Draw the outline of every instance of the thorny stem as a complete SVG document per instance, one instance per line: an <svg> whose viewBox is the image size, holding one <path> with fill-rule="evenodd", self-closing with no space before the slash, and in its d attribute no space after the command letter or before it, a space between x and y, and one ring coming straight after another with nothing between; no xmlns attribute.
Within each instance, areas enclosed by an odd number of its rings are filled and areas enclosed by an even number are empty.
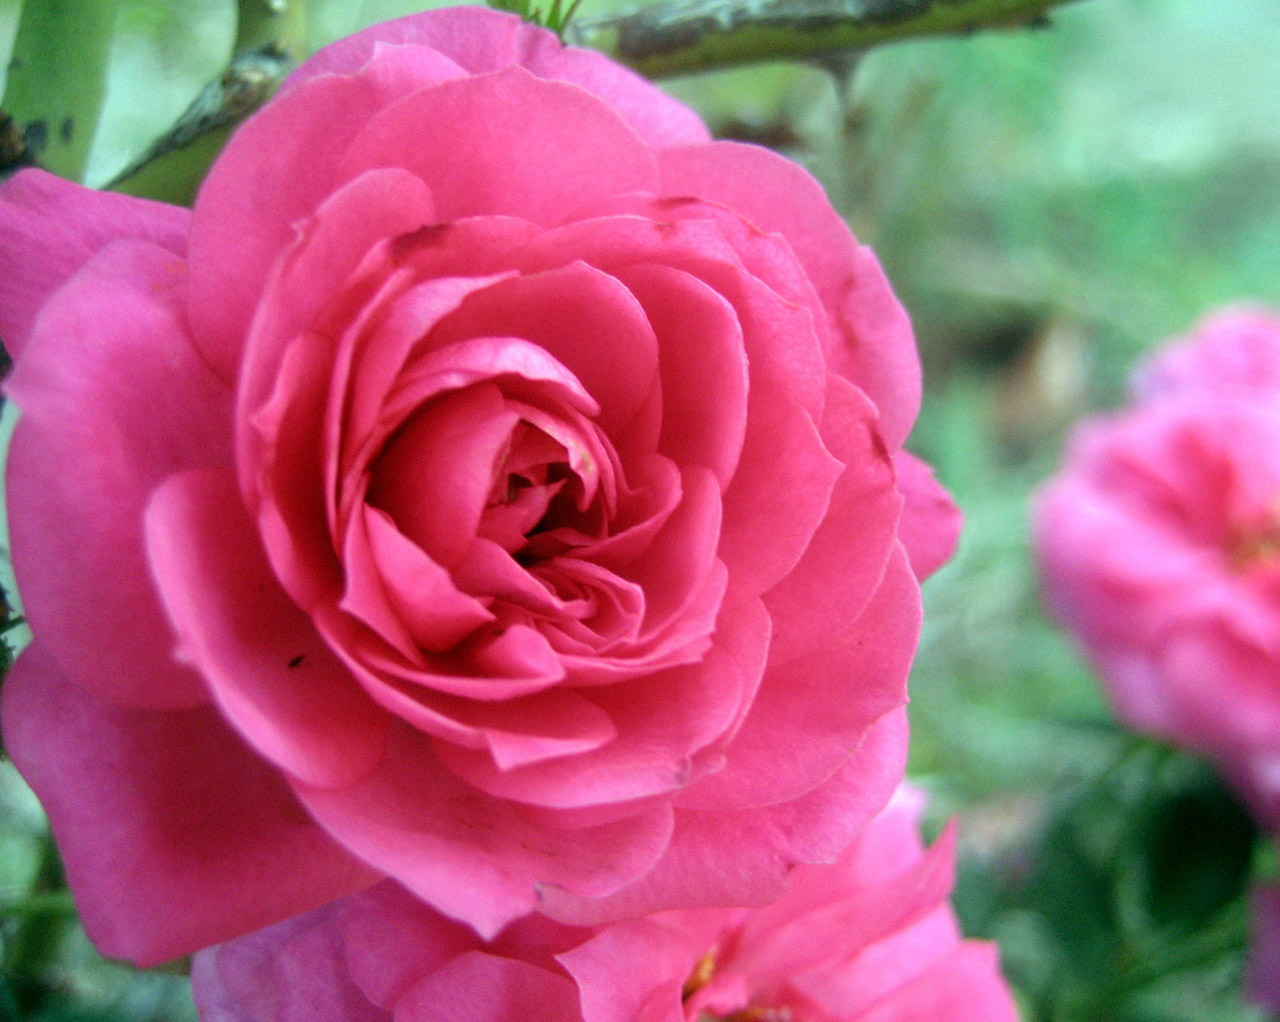
<svg viewBox="0 0 1280 1022"><path fill-rule="evenodd" d="M628 14L579 20L567 27L566 41L602 50L651 78L716 69L762 60L820 58L834 53L864 50L880 44L909 37L971 32L987 28L1042 24L1051 9L1074 0L660 0Z"/></svg>

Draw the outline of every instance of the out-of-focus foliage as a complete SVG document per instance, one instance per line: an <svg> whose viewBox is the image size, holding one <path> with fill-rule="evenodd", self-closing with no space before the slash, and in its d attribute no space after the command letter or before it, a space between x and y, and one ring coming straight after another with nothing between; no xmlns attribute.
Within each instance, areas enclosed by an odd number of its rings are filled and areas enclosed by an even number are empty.
<svg viewBox="0 0 1280 1022"><path fill-rule="evenodd" d="M968 519L958 558L926 586L927 622L913 682L911 773L934 793L933 825L958 812L964 844L957 902L970 931L997 939L1030 1021L1049 1022L1257 1022L1239 992L1246 929L1244 893L1261 846L1243 816L1201 765L1117 729L1088 669L1040 609L1027 537L1028 497L1053 467L1067 425L1086 410L1116 402L1133 359L1217 304L1240 299L1280 301L1280 0L1090 0L1061 9L1043 30L904 44L824 68L776 65L676 81L670 87L701 110L720 134L768 144L808 163L848 214L859 236L875 246L916 322L926 362L926 403L912 443L953 490ZM148 148L207 82L221 74L248 21L287 17L288 44L302 54L374 22L430 6L417 0L285 0L280 11L260 0L27 0L20 29L17 0L0 0L0 54L38 52L25 19L80 14L85 60L12 73L0 109L19 114L68 98L97 129L43 155L99 184ZM0 1017L107 1022L180 1022L193 1016L181 974L138 974L96 958L70 914L36 804L7 764L0 767ZM583 0L583 17L622 6L627 0Z"/></svg>

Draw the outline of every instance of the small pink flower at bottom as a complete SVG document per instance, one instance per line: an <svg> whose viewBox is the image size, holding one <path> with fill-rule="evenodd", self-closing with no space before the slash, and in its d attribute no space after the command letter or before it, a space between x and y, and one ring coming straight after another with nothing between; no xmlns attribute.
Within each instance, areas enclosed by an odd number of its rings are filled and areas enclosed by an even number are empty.
<svg viewBox="0 0 1280 1022"><path fill-rule="evenodd" d="M430 909L390 882L285 923L199 954L192 971L203 1022L597 1022L1014 1022L1017 1012L999 972L995 946L961 939L947 899L953 876L954 834L950 829L926 852L917 834L920 794L904 788L833 865L798 867L786 894L765 908L671 912L596 928L568 927L535 915L516 921L490 943Z"/></svg>

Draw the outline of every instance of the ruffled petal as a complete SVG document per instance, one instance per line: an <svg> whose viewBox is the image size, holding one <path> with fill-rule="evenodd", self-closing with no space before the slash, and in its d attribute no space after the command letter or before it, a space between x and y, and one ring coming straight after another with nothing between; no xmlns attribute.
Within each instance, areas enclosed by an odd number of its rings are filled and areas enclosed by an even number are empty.
<svg viewBox="0 0 1280 1022"><path fill-rule="evenodd" d="M4 745L47 810L87 932L103 953L148 967L294 916L375 882L377 874L354 860L309 820L278 772L251 753L210 707L174 712L127 709L103 701L64 679L38 640L25 650L3 684Z"/></svg>
<svg viewBox="0 0 1280 1022"><path fill-rule="evenodd" d="M80 271L41 313L27 347L5 389L22 411L7 466L13 559L28 619L61 671L80 685L126 704L164 708L193 707L208 698L199 678L173 661L174 636L154 592L143 547L143 511L153 489L169 474L192 466L229 464L230 394L201 361L188 340L182 304L186 265L170 251L145 241L112 242Z"/></svg>
<svg viewBox="0 0 1280 1022"><path fill-rule="evenodd" d="M344 790L300 789L300 796L319 821L356 854L386 872L448 916L467 922L487 939L537 904L539 884L554 883L588 897L605 895L647 871L669 843L671 823L670 807L657 806L620 821L577 830L554 830L529 823L511 805L476 792L443 770L420 735L400 734L381 768L364 781Z"/></svg>
<svg viewBox="0 0 1280 1022"><path fill-rule="evenodd" d="M372 114L340 161L339 179L348 179L375 167L403 167L421 177L431 189L440 221L477 215L509 214L548 227L563 222L571 211L591 196L654 188L658 176L651 151L614 111L581 89L540 79L515 66L504 70L445 83L413 93ZM283 96L284 102L315 84L329 79L319 78Z"/></svg>
<svg viewBox="0 0 1280 1022"><path fill-rule="evenodd" d="M766 904L781 895L791 869L801 862L833 862L857 832L885 805L904 773L907 743L906 714L901 710L887 715L871 727L861 745L830 779L806 795L776 806L733 812L677 810L674 834L662 859L644 877L608 897L592 899L575 896L558 887L544 886L540 910L554 919L576 925L592 925L642 916L667 909Z"/></svg>
<svg viewBox="0 0 1280 1022"><path fill-rule="evenodd" d="M328 73L350 74L362 67L382 45L396 44L436 49L471 74L484 74L518 64L536 76L579 86L611 105L649 145L661 146L706 142L710 134L695 113L638 75L594 51L564 46L553 33L524 22L516 16L482 8L455 7L425 12L375 26L322 49L295 71L286 84L286 90L315 76Z"/></svg>
<svg viewBox="0 0 1280 1022"><path fill-rule="evenodd" d="M963 523L963 516L949 494L935 479L932 468L928 464L906 451L899 451L894 456L893 462L897 477L897 489L903 495L904 505L898 534L909 555L912 568L918 578L924 580L946 563L954 553Z"/></svg>
<svg viewBox="0 0 1280 1022"><path fill-rule="evenodd" d="M397 1003L395 1015L397 1022L530 1022L580 1022L577 990L573 983L562 975L523 961L472 950L457 956L409 990Z"/></svg>
<svg viewBox="0 0 1280 1022"><path fill-rule="evenodd" d="M36 316L53 293L109 242L119 239L134 239L152 242L179 257L185 256L191 212L181 207L89 189L36 169L24 169L0 185L0 338L12 359L21 356Z"/></svg>
<svg viewBox="0 0 1280 1022"><path fill-rule="evenodd" d="M852 625L827 645L786 663L771 663L743 726L726 751L726 768L680 794L676 803L687 808L726 810L784 804L815 788L839 769L860 746L868 729L888 712L906 704L906 683L920 628L921 611L919 587L899 546L891 559L875 598Z"/></svg>
<svg viewBox="0 0 1280 1022"><path fill-rule="evenodd" d="M384 754L389 719L363 692L319 636L310 620L289 600L272 575L252 525L239 502L233 475L229 471L203 470L173 476L157 490L147 511L147 536L151 562L160 592L180 639L179 656L197 668L224 714L252 747L291 775L311 785L339 787L351 784L372 771Z"/></svg>

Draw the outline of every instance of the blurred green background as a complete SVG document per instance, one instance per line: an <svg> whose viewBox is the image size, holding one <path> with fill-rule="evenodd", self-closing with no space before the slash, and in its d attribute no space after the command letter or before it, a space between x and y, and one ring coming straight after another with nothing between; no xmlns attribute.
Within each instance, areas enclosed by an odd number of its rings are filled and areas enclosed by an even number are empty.
<svg viewBox="0 0 1280 1022"><path fill-rule="evenodd" d="M1125 374L1139 355L1223 302L1280 300L1280 0L1090 0L1058 9L1047 27L887 46L836 72L814 66L768 65L662 83L706 115L716 134L768 144L805 163L821 178L861 239L875 246L916 324L926 370L926 402L911 445L933 464L966 513L967 525L957 558L926 586L927 623L913 679L911 775L934 794L930 827L958 812L964 841L956 900L968 932L997 939L1028 1019L1046 1022L1244 1022L1264 1017L1241 998L1249 881L1275 873L1271 853L1203 766L1117 730L1086 666L1040 611L1027 537L1028 496L1052 470L1065 430L1084 412L1122 400ZM0 54L14 57L2 109L15 114L74 97L75 122L48 124L41 159L100 187L136 159L225 68L238 42L235 0L28 1L0 0ZM173 1022L194 1017L181 968L145 975L98 959L78 929L36 803L6 761L0 764L0 1019ZM293 32L308 50L378 20L426 7L407 0L307 0ZM84 59L55 59L56 32L73 35ZM580 17L610 10L610 0L585 0Z"/></svg>

